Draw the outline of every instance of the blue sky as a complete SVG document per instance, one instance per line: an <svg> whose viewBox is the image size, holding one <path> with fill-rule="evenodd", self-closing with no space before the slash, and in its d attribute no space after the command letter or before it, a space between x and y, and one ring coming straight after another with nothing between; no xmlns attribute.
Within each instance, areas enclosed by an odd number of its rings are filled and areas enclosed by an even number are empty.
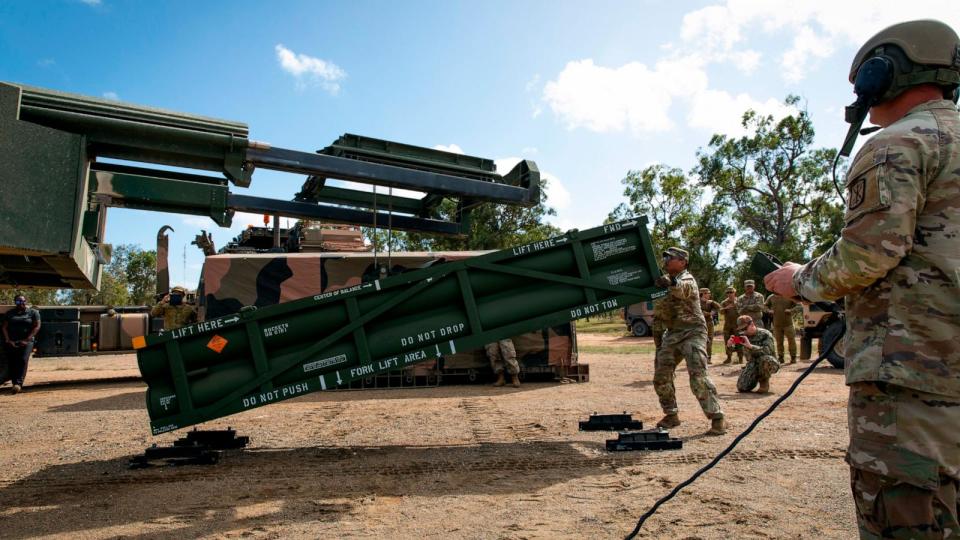
<svg viewBox="0 0 960 540"><path fill-rule="evenodd" d="M627 171L660 162L688 170L713 133L738 134L738 118L747 107L775 114L787 113L781 105L786 94L800 94L817 127L816 146L837 147L846 131L841 112L853 95L846 78L851 57L865 39L891 22L932 16L960 29L960 12L953 1L873 2L858 1L576 2L339 2L297 1L253 2L141 2L110 0L40 0L0 3L0 80L14 82L246 122L252 138L288 148L315 151L348 132L498 159L503 174L520 157L535 160L552 181L549 203L559 211L554 223L563 229L596 227L623 198L621 180ZM109 213L107 241L152 247L158 227L171 224L171 282L195 286L203 256L188 243L203 228L211 231L220 247L248 223L261 223L260 216L239 215L229 231L201 218L113 209ZM290 199L303 182L300 176L258 170L248 194Z"/></svg>

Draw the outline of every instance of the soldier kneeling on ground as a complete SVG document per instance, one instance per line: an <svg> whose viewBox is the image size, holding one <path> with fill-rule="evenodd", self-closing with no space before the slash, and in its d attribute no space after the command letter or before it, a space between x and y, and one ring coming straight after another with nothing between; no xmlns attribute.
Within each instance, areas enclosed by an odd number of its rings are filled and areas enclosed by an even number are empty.
<svg viewBox="0 0 960 540"><path fill-rule="evenodd" d="M727 345L731 347L742 348L749 360L742 370L737 382L737 391L742 392L749 392L759 385L757 393L768 393L770 377L779 370L780 364L777 360L773 334L767 330L757 327L751 315L743 315L737 318L737 334L729 339Z"/></svg>

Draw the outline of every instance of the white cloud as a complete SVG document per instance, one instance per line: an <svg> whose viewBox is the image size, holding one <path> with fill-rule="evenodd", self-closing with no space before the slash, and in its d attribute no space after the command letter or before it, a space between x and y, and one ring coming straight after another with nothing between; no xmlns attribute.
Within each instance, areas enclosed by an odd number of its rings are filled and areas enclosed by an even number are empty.
<svg viewBox="0 0 960 540"><path fill-rule="evenodd" d="M767 48L781 42L790 44L779 58L784 62L783 77L786 82L793 83L805 78L809 69L815 69L819 60L830 56L841 46L857 47L872 35L886 26L901 21L924 18L936 18L956 28L960 23L960 10L956 9L956 0L914 0L908 3L891 0L849 0L842 2L834 0L808 0L801 2L782 0L729 0L685 14L680 33L685 48L694 48L709 62L732 61L740 70L744 45L753 40Z"/></svg>
<svg viewBox="0 0 960 540"><path fill-rule="evenodd" d="M347 77L347 73L341 68L332 62L302 54L295 53L281 44L277 44L275 48L277 59L283 70L294 76L297 81L298 87L306 86L308 82L316 84L333 95L337 95L341 89L340 82Z"/></svg>
<svg viewBox="0 0 960 540"><path fill-rule="evenodd" d="M704 129L711 133L721 133L729 136L738 137L746 134L741 124L743 113L751 109L762 115L770 114L778 119L798 111L773 98L761 102L743 93L733 96L726 92L714 90L708 90L698 94L691 102L691 106L687 118L687 124L691 127Z"/></svg>
<svg viewBox="0 0 960 540"><path fill-rule="evenodd" d="M119 95L115 92L111 91L107 91L102 94L102 96L106 99L115 101L119 101L120 100Z"/></svg>
<svg viewBox="0 0 960 540"><path fill-rule="evenodd" d="M617 68L598 66L590 59L569 62L556 79L547 83L544 88L543 97L558 118L570 129L581 127L597 132L619 132L627 129L636 134L644 132L660 132L672 129L673 123L669 116L670 106L676 97L688 97L706 88L707 77L697 57L689 56L659 61L652 69L638 62L632 62Z"/></svg>
<svg viewBox="0 0 960 540"><path fill-rule="evenodd" d="M437 150L459 154L465 154L461 147L456 144L444 145L435 145L433 149Z"/></svg>

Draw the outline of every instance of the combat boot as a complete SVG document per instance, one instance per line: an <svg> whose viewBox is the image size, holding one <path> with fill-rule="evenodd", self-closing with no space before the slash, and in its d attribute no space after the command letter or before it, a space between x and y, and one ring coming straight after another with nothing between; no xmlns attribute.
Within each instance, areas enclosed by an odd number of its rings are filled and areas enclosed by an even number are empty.
<svg viewBox="0 0 960 540"><path fill-rule="evenodd" d="M501 387L505 385L506 384L505 377L503 372L500 372L496 381L493 385L495 387Z"/></svg>
<svg viewBox="0 0 960 540"><path fill-rule="evenodd" d="M13 384L11 390L12 394L19 394L22 390L22 389L21 385L15 384Z"/></svg>
<svg viewBox="0 0 960 540"><path fill-rule="evenodd" d="M729 355L723 363L724 365L733 363L732 362L732 359Z"/></svg>
<svg viewBox="0 0 960 540"><path fill-rule="evenodd" d="M757 393L764 394L769 393L769 379L764 379L759 381L759 386L757 390Z"/></svg>
<svg viewBox="0 0 960 540"><path fill-rule="evenodd" d="M795 364L796 362L796 358L792 356L791 356L789 364Z"/></svg>
<svg viewBox="0 0 960 540"><path fill-rule="evenodd" d="M511 377L511 382L513 387L515 388L519 388L521 384L520 382L519 375L517 374L512 374Z"/></svg>
<svg viewBox="0 0 960 540"><path fill-rule="evenodd" d="M706 435L722 435L726 433L727 425L723 416L718 418L713 418L711 421L711 426Z"/></svg>
<svg viewBox="0 0 960 540"><path fill-rule="evenodd" d="M657 422L656 427L661 428L669 429L681 425L681 421L677 413L669 413L664 416L661 420Z"/></svg>

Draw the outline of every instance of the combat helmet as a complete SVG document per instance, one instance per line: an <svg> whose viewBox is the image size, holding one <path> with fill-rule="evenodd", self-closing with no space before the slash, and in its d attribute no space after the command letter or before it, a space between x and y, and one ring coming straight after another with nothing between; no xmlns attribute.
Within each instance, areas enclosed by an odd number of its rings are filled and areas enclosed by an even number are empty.
<svg viewBox="0 0 960 540"><path fill-rule="evenodd" d="M184 295L186 294L186 289L182 286L174 286L170 291L171 294L175 294Z"/></svg>
<svg viewBox="0 0 960 540"><path fill-rule="evenodd" d="M849 81L857 87L866 85L876 92L874 103L881 103L897 96L909 87L924 84L934 84L944 88L944 98L957 100L957 90L960 85L960 37L951 27L941 21L925 19L895 24L880 31L865 43L854 57L849 74Z"/></svg>

